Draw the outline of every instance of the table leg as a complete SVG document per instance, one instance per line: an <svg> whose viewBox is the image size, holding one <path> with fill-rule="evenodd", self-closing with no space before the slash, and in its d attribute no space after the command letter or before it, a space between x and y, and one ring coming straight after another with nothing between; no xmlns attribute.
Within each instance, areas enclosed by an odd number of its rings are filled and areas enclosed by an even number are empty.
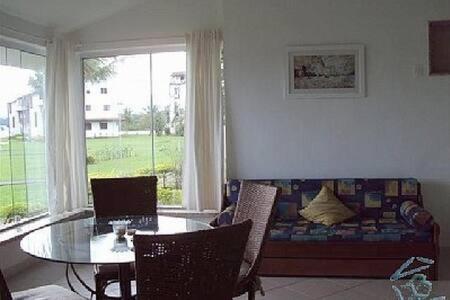
<svg viewBox="0 0 450 300"><path fill-rule="evenodd" d="M129 262L124 264L119 264L119 278L120 284L121 298L125 300L127 300L132 299L131 290L131 270Z"/></svg>

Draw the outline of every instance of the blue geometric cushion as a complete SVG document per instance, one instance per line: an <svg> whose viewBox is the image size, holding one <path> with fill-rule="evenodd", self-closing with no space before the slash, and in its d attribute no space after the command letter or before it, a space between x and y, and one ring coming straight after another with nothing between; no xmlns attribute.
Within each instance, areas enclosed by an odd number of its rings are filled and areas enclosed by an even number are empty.
<svg viewBox="0 0 450 300"><path fill-rule="evenodd" d="M412 201L406 201L402 203L400 209L400 213L405 222L419 230L424 231L430 230L433 225L433 218L431 214L422 207L421 207L416 203Z"/></svg>
<svg viewBox="0 0 450 300"><path fill-rule="evenodd" d="M405 223L390 219L389 223L377 223L375 219L365 219L358 221L346 222L328 227L324 225L311 223L305 220L292 221L288 222L276 222L270 232L270 240L301 241L422 241L426 242L431 241L431 231L420 231L409 226Z"/></svg>
<svg viewBox="0 0 450 300"><path fill-rule="evenodd" d="M233 220L234 214L236 207L236 203L233 203L215 217L210 223L211 226L215 227L219 227L229 225L231 225Z"/></svg>

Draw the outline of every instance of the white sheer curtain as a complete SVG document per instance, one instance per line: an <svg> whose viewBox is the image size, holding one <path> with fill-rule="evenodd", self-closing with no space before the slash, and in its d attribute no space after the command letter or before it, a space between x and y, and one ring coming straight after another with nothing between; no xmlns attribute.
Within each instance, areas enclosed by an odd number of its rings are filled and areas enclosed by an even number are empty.
<svg viewBox="0 0 450 300"><path fill-rule="evenodd" d="M57 214L83 207L87 205L86 151L84 133L84 107L82 93L81 59L74 51L75 45L69 40L57 38L47 46L46 96L46 126L48 178L49 210L51 214Z"/></svg>
<svg viewBox="0 0 450 300"><path fill-rule="evenodd" d="M212 30L210 31L200 31L186 34L187 54L187 93L185 127L185 150L183 174L183 197L186 208L193 210L216 210L220 208L223 179L222 171L223 157L223 137L221 83L221 63L220 59L222 43L222 34L220 30Z"/></svg>

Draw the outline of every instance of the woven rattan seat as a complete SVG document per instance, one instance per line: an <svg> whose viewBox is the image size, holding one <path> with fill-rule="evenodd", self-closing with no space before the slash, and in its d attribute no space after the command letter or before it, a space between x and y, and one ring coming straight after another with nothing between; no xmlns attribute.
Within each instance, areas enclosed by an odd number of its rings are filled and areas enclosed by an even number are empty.
<svg viewBox="0 0 450 300"><path fill-rule="evenodd" d="M236 284L240 269L252 222L248 220L231 226L175 235L135 235L134 242L136 261L136 271L137 295L138 299L174 300L178 299L187 300L212 299L219 300L228 300L233 298L233 290Z"/></svg>

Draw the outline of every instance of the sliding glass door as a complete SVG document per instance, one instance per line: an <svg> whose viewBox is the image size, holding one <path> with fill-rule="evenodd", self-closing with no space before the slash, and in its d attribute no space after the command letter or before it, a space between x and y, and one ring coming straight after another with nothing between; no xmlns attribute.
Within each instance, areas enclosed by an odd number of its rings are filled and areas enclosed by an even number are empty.
<svg viewBox="0 0 450 300"><path fill-rule="evenodd" d="M46 61L45 56L23 51L17 49L0 46L0 81L1 85L0 92L0 224L11 223L20 219L42 213L47 211L47 196L44 130L44 89L45 67Z"/></svg>
<svg viewBox="0 0 450 300"><path fill-rule="evenodd" d="M158 175L158 195L159 205L181 206L182 202L181 184L182 174L184 122L186 83L186 52L179 51L95 58L87 58L83 60L84 74L85 116L88 174L88 178L127 177L146 175Z"/></svg>

